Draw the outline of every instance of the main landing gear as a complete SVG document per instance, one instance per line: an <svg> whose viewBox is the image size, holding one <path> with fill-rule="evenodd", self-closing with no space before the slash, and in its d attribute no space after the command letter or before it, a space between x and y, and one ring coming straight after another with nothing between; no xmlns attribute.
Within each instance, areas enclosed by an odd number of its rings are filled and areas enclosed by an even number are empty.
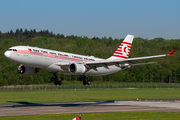
<svg viewBox="0 0 180 120"><path fill-rule="evenodd" d="M59 81L56 73L53 73L54 77L51 77L51 81L54 82L55 85L61 85L62 83L62 81L60 79Z"/></svg>
<svg viewBox="0 0 180 120"><path fill-rule="evenodd" d="M80 81L83 81L83 85L87 85L85 84L90 85L91 84L90 80L88 80L86 76L81 76L80 79Z"/></svg>
<svg viewBox="0 0 180 120"><path fill-rule="evenodd" d="M54 77L51 77L51 81L54 82L55 85L61 85L62 83L62 81L58 79L57 74L55 73L53 73ZM91 84L90 79L89 81L85 75L84 75L80 77L80 81L83 81L83 85L87 85L85 84L90 85Z"/></svg>

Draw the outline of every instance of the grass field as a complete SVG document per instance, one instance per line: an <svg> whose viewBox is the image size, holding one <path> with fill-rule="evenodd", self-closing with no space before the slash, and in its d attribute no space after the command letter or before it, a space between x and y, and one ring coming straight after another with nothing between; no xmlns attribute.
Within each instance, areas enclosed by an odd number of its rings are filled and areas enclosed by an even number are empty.
<svg viewBox="0 0 180 120"><path fill-rule="evenodd" d="M54 102L60 102L81 101L97 101L102 100L106 101L111 100L127 100L146 99L163 99L180 98L180 94L179 93L180 89L178 88L148 88L150 89L145 88L142 88L138 89L86 89L79 89L75 90L71 89L46 90L26 91L0 91L0 104L4 104L25 103L33 103ZM175 113L153 112L121 112L119 113L95 113L83 114L82 119L83 120L123 120L130 119L155 120L153 119L160 120L168 120L170 119L179 120L180 116L180 113ZM0 117L0 120L25 120L23 119L30 120L41 120L39 119L48 120L54 120L58 119L65 120L72 120L73 118L78 116L80 114L55 114L53 115L42 115L24 116L4 117Z"/></svg>
<svg viewBox="0 0 180 120"><path fill-rule="evenodd" d="M97 113L83 114L82 116L82 120L127 120L131 119L136 120L173 120L179 120L180 116L180 113L173 113L155 112L122 112L118 113ZM0 120L42 120L40 119L47 120L71 120L79 115L77 114L57 114L53 115L42 115L28 116L24 116L6 117L1 117Z"/></svg>
<svg viewBox="0 0 180 120"><path fill-rule="evenodd" d="M54 102L71 102L78 101L76 102L83 101L97 101L104 100L102 101L115 100L129 100L144 99L165 99L176 98L180 98L180 94L179 93L180 89L178 88L158 88L160 89L152 88L148 88L150 89L145 88L142 88L138 89L88 89L76 89L78 90L70 89L50 90L45 90L37 91L39 90L33 91L0 91L0 104L11 104L23 102L28 103L35 103Z"/></svg>

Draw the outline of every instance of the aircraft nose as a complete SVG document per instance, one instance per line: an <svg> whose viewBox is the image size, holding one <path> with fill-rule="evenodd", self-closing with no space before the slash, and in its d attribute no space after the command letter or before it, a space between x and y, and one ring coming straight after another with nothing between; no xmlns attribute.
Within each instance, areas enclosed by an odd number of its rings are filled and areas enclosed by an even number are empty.
<svg viewBox="0 0 180 120"><path fill-rule="evenodd" d="M10 52L8 51L7 50L4 54L7 58L10 57Z"/></svg>

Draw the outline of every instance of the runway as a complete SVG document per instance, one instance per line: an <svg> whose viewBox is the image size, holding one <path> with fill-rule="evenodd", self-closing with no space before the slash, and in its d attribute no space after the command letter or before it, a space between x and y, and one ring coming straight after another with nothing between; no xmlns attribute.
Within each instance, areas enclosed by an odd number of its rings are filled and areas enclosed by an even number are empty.
<svg viewBox="0 0 180 120"><path fill-rule="evenodd" d="M34 103L18 102L18 104L0 105L0 116L16 116L35 115L55 114L62 114L81 113L93 113L112 112L180 112L180 103L178 102L171 101L167 102L159 101L96 101L94 102L72 102L52 103Z"/></svg>

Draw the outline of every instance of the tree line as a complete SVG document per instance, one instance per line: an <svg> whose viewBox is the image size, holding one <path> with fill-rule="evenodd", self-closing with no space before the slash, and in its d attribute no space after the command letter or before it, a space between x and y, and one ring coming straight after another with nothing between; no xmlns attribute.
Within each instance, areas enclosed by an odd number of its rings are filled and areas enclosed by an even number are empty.
<svg viewBox="0 0 180 120"><path fill-rule="evenodd" d="M4 56L4 52L10 47L18 45L26 45L40 47L48 49L56 50L85 55L93 56L101 58L108 58L112 55L123 40L124 39L119 39L115 38L115 39L105 37L99 38L97 37L89 38L85 36L76 36L72 35L68 36L64 36L63 34L55 34L47 30L42 30L38 32L34 29L29 30L25 29L26 30L20 29L16 29L16 31L11 30L5 33L0 32L0 85L25 84L38 84L51 83L50 79L53 75L49 72L44 70L40 70L39 72L33 75L25 75L17 74L17 65L11 62ZM109 75L94 77L88 77L92 81L106 81L129 82L159 82L174 83L172 82L179 83L180 81L180 56L179 52L180 44L180 39L176 39L166 40L163 38L155 38L150 40L137 37L139 38L134 38L133 44L131 48L130 58L135 57L140 57L153 55L166 54L173 50L173 49L177 49L173 56L166 57L147 60L137 61L140 62L147 62L151 61L156 62L155 64L136 66L134 66L128 69ZM62 80L71 81L78 81L80 76L59 73L58 75Z"/></svg>

